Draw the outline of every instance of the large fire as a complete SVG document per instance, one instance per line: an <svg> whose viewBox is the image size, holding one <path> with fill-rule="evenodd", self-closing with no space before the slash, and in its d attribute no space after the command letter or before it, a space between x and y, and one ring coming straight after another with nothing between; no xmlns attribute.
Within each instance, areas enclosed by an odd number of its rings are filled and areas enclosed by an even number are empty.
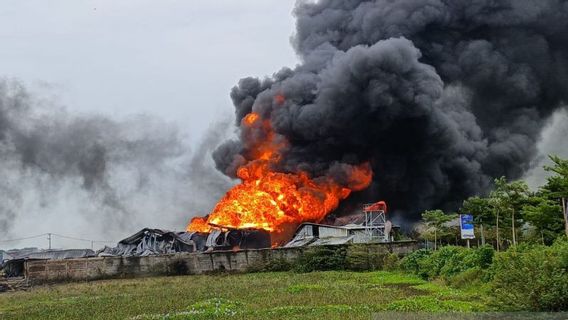
<svg viewBox="0 0 568 320"><path fill-rule="evenodd" d="M226 194L217 204L212 212L206 217L192 219L186 230L194 232L210 232L213 228L228 229L262 229L276 234L281 233L289 233L290 228L294 228L304 222L318 222L325 218L329 213L338 207L340 201L348 197L351 192L365 189L371 183L372 173L369 165L365 163L352 169L346 183L341 185L330 177L325 176L314 178L305 172L284 173L273 170L274 165L280 161L281 156L280 152L287 146L287 141L273 131L270 121L262 118L259 114L252 112L241 121L245 129L260 130L262 138L249 149L253 150L249 156L252 160L238 169L237 176L243 181L231 189Z"/></svg>

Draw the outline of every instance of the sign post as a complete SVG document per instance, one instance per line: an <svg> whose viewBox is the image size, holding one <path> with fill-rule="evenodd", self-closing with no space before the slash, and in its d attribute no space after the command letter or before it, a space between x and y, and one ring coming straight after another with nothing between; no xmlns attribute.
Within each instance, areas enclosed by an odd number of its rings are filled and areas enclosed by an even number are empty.
<svg viewBox="0 0 568 320"><path fill-rule="evenodd" d="M460 217L460 223L461 239L466 239L467 241L467 247L470 248L470 239L475 239L474 229L473 216L470 214L461 214Z"/></svg>

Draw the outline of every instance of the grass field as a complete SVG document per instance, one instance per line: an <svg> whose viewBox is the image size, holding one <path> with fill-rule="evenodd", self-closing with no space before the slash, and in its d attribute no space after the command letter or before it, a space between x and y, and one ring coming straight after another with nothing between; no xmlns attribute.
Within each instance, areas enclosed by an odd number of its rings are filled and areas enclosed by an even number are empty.
<svg viewBox="0 0 568 320"><path fill-rule="evenodd" d="M362 273L342 272L318 272L301 274L292 272L225 275L164 277L137 279L109 280L75 284L65 284L34 288L29 291L0 294L0 319L225 319L316 319L369 319L372 312L381 311L487 311L487 297L482 294L451 289L441 284L426 282L412 276L386 272L374 272Z"/></svg>

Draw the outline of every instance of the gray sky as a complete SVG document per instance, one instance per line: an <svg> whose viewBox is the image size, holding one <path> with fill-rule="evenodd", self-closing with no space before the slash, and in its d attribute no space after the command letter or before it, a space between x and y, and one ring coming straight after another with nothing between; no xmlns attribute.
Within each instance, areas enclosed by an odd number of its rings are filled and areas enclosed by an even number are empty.
<svg viewBox="0 0 568 320"><path fill-rule="evenodd" d="M130 115L144 113L175 122L191 141L197 143L210 124L219 119L226 119L233 111L228 93L241 77L270 75L284 66L295 66L297 59L289 42L295 26L291 12L296 0L192 0L188 1L144 0L112 0L90 1L62 0L3 0L0 9L0 77L18 79L35 94L50 99L63 106L72 114L83 113L98 113L115 118L126 118ZM36 212L36 203L21 212L14 228L22 236L48 232L95 237L104 229L104 218L89 222L75 212L82 209L80 199L67 203L63 194L58 203ZM182 223L158 221L151 217L141 218L139 224L158 227L174 226L183 229L186 217L182 214ZM13 244L2 244L1 247L44 245L45 239L41 238ZM84 243L60 242L54 246L63 247L86 245ZM22 196L32 199L36 197L31 190ZM116 233L116 238L124 238L128 233ZM34 188L21 185L25 191ZM137 225L133 225L129 231L136 231ZM65 188L57 193L65 194Z"/></svg>
<svg viewBox="0 0 568 320"><path fill-rule="evenodd" d="M291 14L295 0L208 0L175 1L125 0L84 1L68 0L4 0L0 12L0 76L17 78L30 87L47 95L54 96L72 112L96 112L108 115L122 116L134 113L145 113L158 115L164 119L176 121L195 141L212 120L224 113L231 113L232 109L228 95L231 87L242 77L251 75L260 76L269 75L283 66L293 66L297 60L289 42L295 24Z"/></svg>

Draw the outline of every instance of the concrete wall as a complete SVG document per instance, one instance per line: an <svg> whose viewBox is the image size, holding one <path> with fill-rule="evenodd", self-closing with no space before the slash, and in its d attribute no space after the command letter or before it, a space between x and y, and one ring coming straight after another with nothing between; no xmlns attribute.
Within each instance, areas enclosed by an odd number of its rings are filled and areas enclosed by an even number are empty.
<svg viewBox="0 0 568 320"><path fill-rule="evenodd" d="M185 253L165 255L138 257L103 257L60 260L29 260L25 262L25 275L30 284L36 284L50 282L73 281L80 281L128 277L138 277L158 275L189 274L200 274L222 270L238 272L245 272L256 266L266 265L272 261L284 260L292 262L299 258L306 250L313 250L314 246L310 248L286 248L234 251L224 251L204 253ZM417 249L417 243L413 241L403 242L368 244L364 245L368 254L384 254L393 253L404 255ZM346 245L347 251L351 246Z"/></svg>

